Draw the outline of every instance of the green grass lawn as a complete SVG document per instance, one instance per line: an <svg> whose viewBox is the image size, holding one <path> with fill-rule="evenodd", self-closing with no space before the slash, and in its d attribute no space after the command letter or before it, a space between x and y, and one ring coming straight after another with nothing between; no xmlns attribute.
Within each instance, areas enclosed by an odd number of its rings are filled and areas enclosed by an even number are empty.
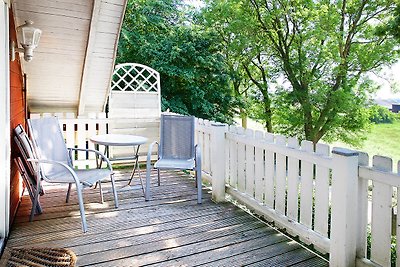
<svg viewBox="0 0 400 267"><path fill-rule="evenodd" d="M363 142L362 146L357 148L351 147L350 148L359 150L368 153L371 158L373 155L377 155L386 156L392 158L394 163L400 160L400 121L395 121L391 124L377 124L372 126L371 131L367 135L367 139ZM349 147L349 145L343 144L339 144L335 143L335 146Z"/></svg>

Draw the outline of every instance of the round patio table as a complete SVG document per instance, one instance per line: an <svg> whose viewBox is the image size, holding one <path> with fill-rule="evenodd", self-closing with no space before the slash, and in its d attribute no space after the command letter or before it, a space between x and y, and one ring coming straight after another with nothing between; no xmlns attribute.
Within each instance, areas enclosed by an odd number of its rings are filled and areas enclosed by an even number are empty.
<svg viewBox="0 0 400 267"><path fill-rule="evenodd" d="M97 151L100 145L102 145L106 148L104 154L109 158L109 146L129 146L133 147L133 156L126 158L116 158L110 159L110 161L119 160L126 160L130 159L134 160L134 165L130 179L128 183L128 187L130 185L136 170L138 171L139 176L143 192L144 192L144 188L142 182L140 168L138 162L138 156L140 145L144 144L149 140L145 137L136 135L116 134L104 134L100 135L97 135L90 138L90 141L95 144ZM99 164L101 168L101 160Z"/></svg>

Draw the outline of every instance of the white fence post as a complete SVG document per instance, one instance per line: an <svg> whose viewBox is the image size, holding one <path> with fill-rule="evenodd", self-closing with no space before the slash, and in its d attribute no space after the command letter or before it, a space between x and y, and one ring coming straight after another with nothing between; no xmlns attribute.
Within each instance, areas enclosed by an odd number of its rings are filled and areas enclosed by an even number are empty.
<svg viewBox="0 0 400 267"><path fill-rule="evenodd" d="M211 158L212 190L212 196L213 200L217 202L221 202L225 201L225 161L225 131L226 127L225 124L217 123L212 123L210 140L211 146Z"/></svg>
<svg viewBox="0 0 400 267"><path fill-rule="evenodd" d="M345 267L355 266L356 260L357 215L358 171L358 152L346 149L338 148L334 148L332 152L333 156L332 183L332 202L331 235L330 258L330 266Z"/></svg>
<svg viewBox="0 0 400 267"><path fill-rule="evenodd" d="M368 180L360 178L358 182L358 205L357 236L357 258L363 259L367 257L367 236L368 214ZM369 166L369 157L367 153L360 152L359 157L359 166Z"/></svg>

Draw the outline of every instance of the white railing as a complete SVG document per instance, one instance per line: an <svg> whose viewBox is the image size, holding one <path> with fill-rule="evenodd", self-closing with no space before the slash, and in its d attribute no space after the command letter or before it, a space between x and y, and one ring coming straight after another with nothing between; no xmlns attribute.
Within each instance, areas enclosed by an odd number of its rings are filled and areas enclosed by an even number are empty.
<svg viewBox="0 0 400 267"><path fill-rule="evenodd" d="M253 209L260 209L268 221L274 221L278 227L284 228L293 235L299 236L301 240L309 244L314 244L321 252L329 252L328 226L329 200L329 177L332 166L332 158L328 156L330 146L319 144L317 148L317 153L312 153L313 147L311 142L303 141L300 147L297 139L292 138L288 140L283 136L278 136L258 131L231 126L225 129L225 144L218 144L217 152L225 151L225 166L211 166L211 171L220 168L225 168L225 179L228 193L248 205ZM199 119L197 136L202 137L197 140L201 144L203 151L203 167L206 171L209 165L216 162L210 163L212 150L206 142L211 139L212 127L210 122ZM211 177L214 178L214 173L209 171Z"/></svg>
<svg viewBox="0 0 400 267"><path fill-rule="evenodd" d="M399 177L400 165L400 161L397 165L396 174L392 169L393 164L390 158L375 155L372 159L372 166L368 166L368 155L364 153L360 155L358 190L359 205L357 247L357 256L362 263L371 261L382 266L391 266L391 251L397 259L400 259L400 219L398 216L400 209L398 205L399 201L400 175ZM367 261L367 245L370 234L370 259ZM395 236L396 240L396 248L395 252L391 250L392 240ZM400 266L400 260L397 260L396 266Z"/></svg>
<svg viewBox="0 0 400 267"><path fill-rule="evenodd" d="M206 174L211 175L211 159L210 155L211 151L210 152L211 146L210 140L211 134L211 122L207 120L200 119L196 119L196 139L197 143L200 147L203 155L206 157L202 157L202 171Z"/></svg>
<svg viewBox="0 0 400 267"><path fill-rule="evenodd" d="M313 244L316 249L323 253L330 253L330 266L391 266L391 245L394 232L399 233L400 220L396 219L397 231L392 230L392 211L397 205L397 189L400 185L400 176L392 171L392 159L374 156L372 166L368 168L368 156L362 152L358 157L358 152L342 149L335 149L331 151L329 145L317 144L315 150L311 142L305 141L300 142L296 139L232 126L222 126L199 118L196 129L197 140L203 151L203 168L206 172L205 177L212 182L214 199L224 200L226 192L269 221L274 222L276 226L299 238L307 244ZM371 240L368 249L371 253L367 253L367 240ZM397 246L397 256L399 253L399 246Z"/></svg>

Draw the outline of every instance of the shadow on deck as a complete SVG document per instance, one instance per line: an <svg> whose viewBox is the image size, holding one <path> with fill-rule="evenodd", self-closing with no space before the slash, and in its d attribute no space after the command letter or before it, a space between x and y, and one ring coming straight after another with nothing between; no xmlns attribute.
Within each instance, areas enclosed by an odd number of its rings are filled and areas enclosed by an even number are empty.
<svg viewBox="0 0 400 267"><path fill-rule="evenodd" d="M69 204L65 203L66 186L46 185L46 193L41 199L44 214L36 216L33 222L28 222L31 204L28 197L24 195L3 256L8 254L9 248L20 247L66 247L74 251L78 259L77 266L142 266L146 265L167 266L248 266L329 266L326 261L242 210L229 203L219 204L211 202L211 195L204 188L203 205L196 204L196 191L194 187L194 181L182 172L164 172L162 176L161 187L152 186L152 201L145 202L141 190L119 191L120 206L115 210L112 193L105 193L105 203L100 205L98 190L89 189L83 190L88 227L88 232L84 234L81 229L81 224L76 196L74 190ZM118 188L127 183L128 171L116 170L116 177ZM106 191L111 186L108 182L103 187Z"/></svg>

